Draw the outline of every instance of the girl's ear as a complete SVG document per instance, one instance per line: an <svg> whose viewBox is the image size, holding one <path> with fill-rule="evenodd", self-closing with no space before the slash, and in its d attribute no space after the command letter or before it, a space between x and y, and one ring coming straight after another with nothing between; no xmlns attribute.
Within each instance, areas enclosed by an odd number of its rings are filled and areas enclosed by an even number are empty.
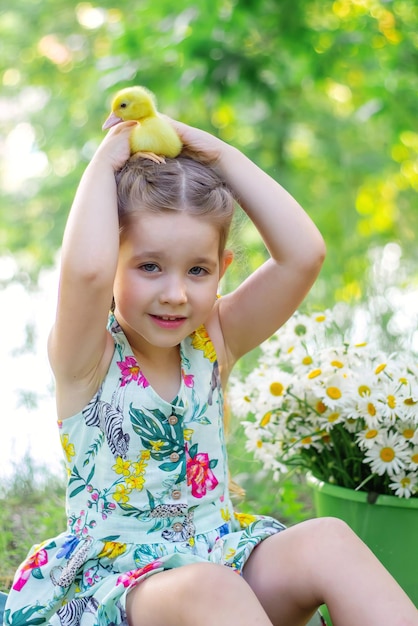
<svg viewBox="0 0 418 626"><path fill-rule="evenodd" d="M233 251L228 249L224 251L223 256L221 261L220 274L220 278L222 278L230 264L232 263L234 256Z"/></svg>

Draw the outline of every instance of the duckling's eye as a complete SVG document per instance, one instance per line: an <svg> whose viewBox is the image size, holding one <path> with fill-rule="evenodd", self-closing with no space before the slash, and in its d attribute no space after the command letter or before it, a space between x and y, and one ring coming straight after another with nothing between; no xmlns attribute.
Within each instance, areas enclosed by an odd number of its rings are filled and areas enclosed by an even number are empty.
<svg viewBox="0 0 418 626"><path fill-rule="evenodd" d="M127 103L123 102L122 102L120 106L121 108L125 108L127 107Z"/></svg>

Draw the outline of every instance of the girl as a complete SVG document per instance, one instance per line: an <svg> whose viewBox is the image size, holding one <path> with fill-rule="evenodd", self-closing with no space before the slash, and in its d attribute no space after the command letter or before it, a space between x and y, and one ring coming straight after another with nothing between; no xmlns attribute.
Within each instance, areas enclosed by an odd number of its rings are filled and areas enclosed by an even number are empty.
<svg viewBox="0 0 418 626"><path fill-rule="evenodd" d="M5 615L6 624L170 626L221 625L299 626L308 622L320 604L327 602L335 625L418 625L417 610L378 561L342 522L334 519L317 519L286 529L271 517L234 515L228 489L228 474L223 433L223 390L235 361L273 333L293 313L314 282L324 258L324 243L316 227L288 193L234 148L204 132L173 121L188 154L160 164L129 155L129 137L134 123L124 122L110 130L83 175L65 230L57 314L48 347L56 382L59 427L68 470L68 531L34 548L16 574ZM218 284L233 257L225 247L235 196L260 232L271 257L232 293L218 299Z"/></svg>

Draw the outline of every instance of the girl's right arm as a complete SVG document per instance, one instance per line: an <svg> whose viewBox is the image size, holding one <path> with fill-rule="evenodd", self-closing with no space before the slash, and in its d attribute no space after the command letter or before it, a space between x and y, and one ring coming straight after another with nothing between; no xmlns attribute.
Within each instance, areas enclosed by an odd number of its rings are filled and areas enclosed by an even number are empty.
<svg viewBox="0 0 418 626"><path fill-rule="evenodd" d="M48 349L51 366L55 374L58 416L61 420L76 413L84 407L98 389L110 360L113 344L106 330L107 318L112 299L113 283L117 265L119 246L119 230L114 172L123 165L130 155L129 138L134 123L126 122L111 129L99 147L83 175L70 212L63 237L60 278L56 319L49 338Z"/></svg>

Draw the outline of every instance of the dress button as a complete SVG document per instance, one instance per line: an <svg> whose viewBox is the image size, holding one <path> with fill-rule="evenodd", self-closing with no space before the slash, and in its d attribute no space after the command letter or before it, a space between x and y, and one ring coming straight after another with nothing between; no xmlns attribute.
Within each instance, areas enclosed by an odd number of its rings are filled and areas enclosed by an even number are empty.
<svg viewBox="0 0 418 626"><path fill-rule="evenodd" d="M171 494L172 498L175 500L179 500L181 497L181 491L179 490L173 490Z"/></svg>
<svg viewBox="0 0 418 626"><path fill-rule="evenodd" d="M178 423L178 419L176 415L171 415L168 417L168 421L170 425L174 425Z"/></svg>
<svg viewBox="0 0 418 626"><path fill-rule="evenodd" d="M170 457L169 457L172 462L176 462L178 461L180 457L178 453L174 452L170 454Z"/></svg>
<svg viewBox="0 0 418 626"><path fill-rule="evenodd" d="M176 532L181 532L183 529L183 525L179 522L177 522L173 524L172 529Z"/></svg>

